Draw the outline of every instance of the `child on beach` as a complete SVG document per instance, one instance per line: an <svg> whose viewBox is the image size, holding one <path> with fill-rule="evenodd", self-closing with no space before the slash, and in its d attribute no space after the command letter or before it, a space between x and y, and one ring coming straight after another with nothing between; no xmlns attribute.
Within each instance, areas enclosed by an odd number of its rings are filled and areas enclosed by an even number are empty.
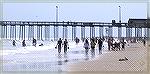
<svg viewBox="0 0 150 74"><path fill-rule="evenodd" d="M26 40L23 40L22 45L24 48L26 46L25 41Z"/></svg>
<svg viewBox="0 0 150 74"><path fill-rule="evenodd" d="M37 47L36 46L36 39L33 38L33 43L32 41L33 46Z"/></svg>
<svg viewBox="0 0 150 74"><path fill-rule="evenodd" d="M16 46L16 43L14 39L13 42L13 46Z"/></svg>

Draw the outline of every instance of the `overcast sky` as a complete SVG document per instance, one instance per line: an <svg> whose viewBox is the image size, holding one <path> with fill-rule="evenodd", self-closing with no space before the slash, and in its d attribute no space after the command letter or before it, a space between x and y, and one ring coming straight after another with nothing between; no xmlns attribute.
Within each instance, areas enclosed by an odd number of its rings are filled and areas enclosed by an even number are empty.
<svg viewBox="0 0 150 74"><path fill-rule="evenodd" d="M131 18L146 19L147 17L147 3L58 3L60 4L56 3L4 3L3 6L3 20L7 20L14 21L18 20L21 21L56 21L56 6L58 6L59 17L58 21L73 21L71 22L78 21L84 21L93 22L91 21L100 22L112 22L112 20L116 20L117 23L119 20L119 13L118 15L119 10L119 6L121 6L122 17L121 18L122 22L128 22L128 19ZM117 28L114 28L113 32L113 36L116 37L117 37ZM86 37L89 36L89 28L90 27L86 28ZM77 36L81 36L80 30L81 29L77 28ZM123 29L122 36L126 36L126 31L124 27ZM60 29L59 32L59 37L62 37L62 29ZM99 31L97 27L96 29L96 36L99 36L98 31ZM53 28L51 28L51 36L53 39ZM70 32L67 34L71 34L71 27L68 32ZM105 31L104 29L104 34L106 34ZM71 38L71 35L68 36ZM134 32L133 35L134 37ZM19 29L18 30L19 32ZM144 33L143 34L144 36Z"/></svg>
<svg viewBox="0 0 150 74"><path fill-rule="evenodd" d="M118 13L119 11L119 7L117 6L121 6L122 18L122 22L127 22L129 18L147 18L147 4L145 3L58 3L60 4L52 3L4 3L3 6L3 20L22 20L39 21L55 21L56 17L56 4L58 7L59 17L58 21L88 21L105 22L112 22L110 21L114 19L118 22L119 17Z"/></svg>

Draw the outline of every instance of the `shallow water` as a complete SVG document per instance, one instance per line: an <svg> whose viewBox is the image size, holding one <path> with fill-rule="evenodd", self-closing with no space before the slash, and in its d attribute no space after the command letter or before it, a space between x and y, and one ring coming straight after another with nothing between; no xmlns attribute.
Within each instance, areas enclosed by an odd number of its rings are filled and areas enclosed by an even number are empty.
<svg viewBox="0 0 150 74"><path fill-rule="evenodd" d="M22 47L21 45L21 41L16 41L17 45L16 47L12 46L12 41L10 40L4 40L3 43L3 51L0 52L2 52L3 62L3 71L64 71L66 68L67 70L66 65L79 62L82 61L86 61L91 60L95 58L99 55L97 48L96 48L94 56L89 49L88 55L85 55L85 51L83 47L83 43L81 42L77 45L76 46L75 42L70 41L69 44L69 48L67 54L64 54L63 51L63 47L61 54L58 54L57 49L55 49L56 43L57 42L43 41L36 41L38 42L36 47L32 46L32 41L26 41L27 45L26 47ZM104 43L105 48L104 46L102 53L107 53L106 47L107 49L107 43ZM41 43L45 44L43 45L45 46L37 46Z"/></svg>

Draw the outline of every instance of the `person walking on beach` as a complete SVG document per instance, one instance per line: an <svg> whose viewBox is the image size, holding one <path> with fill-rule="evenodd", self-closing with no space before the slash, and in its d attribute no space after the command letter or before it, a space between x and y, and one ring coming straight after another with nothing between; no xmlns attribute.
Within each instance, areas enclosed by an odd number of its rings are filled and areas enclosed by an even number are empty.
<svg viewBox="0 0 150 74"><path fill-rule="evenodd" d="M146 43L145 39L143 39L143 40L143 44L145 47Z"/></svg>
<svg viewBox="0 0 150 74"><path fill-rule="evenodd" d="M89 43L87 39L85 39L84 46L83 46L85 49L85 60L88 60L89 58L88 54L89 48Z"/></svg>
<svg viewBox="0 0 150 74"><path fill-rule="evenodd" d="M91 52L93 58L95 55L95 46L96 44L93 38L91 40L90 46L91 44Z"/></svg>
<svg viewBox="0 0 150 74"><path fill-rule="evenodd" d="M64 53L66 54L67 53L67 49L70 47L68 47L68 43L67 39L65 39L64 44Z"/></svg>
<svg viewBox="0 0 150 74"><path fill-rule="evenodd" d="M122 49L125 50L125 42L122 42Z"/></svg>
<svg viewBox="0 0 150 74"><path fill-rule="evenodd" d="M110 48L112 44L111 41L110 37L108 40L108 49L110 52Z"/></svg>
<svg viewBox="0 0 150 74"><path fill-rule="evenodd" d="M13 42L13 46L16 46L16 43L14 39Z"/></svg>
<svg viewBox="0 0 150 74"><path fill-rule="evenodd" d="M89 47L89 43L87 39L85 39L84 47L85 49L85 54L88 55Z"/></svg>
<svg viewBox="0 0 150 74"><path fill-rule="evenodd" d="M61 52L62 41L60 37L55 48L59 47L58 48L58 53L62 53Z"/></svg>
<svg viewBox="0 0 150 74"><path fill-rule="evenodd" d="M26 46L25 41L26 40L23 40L22 45L24 48Z"/></svg>
<svg viewBox="0 0 150 74"><path fill-rule="evenodd" d="M36 43L36 39L33 38L33 43L32 41L33 46L37 47L36 46L37 42Z"/></svg>
<svg viewBox="0 0 150 74"><path fill-rule="evenodd" d="M98 42L99 50L99 54L102 53L102 47L103 43L102 39L99 39Z"/></svg>
<svg viewBox="0 0 150 74"><path fill-rule="evenodd" d="M76 37L75 40L76 44L78 44L80 40L78 40L80 39Z"/></svg>
<svg viewBox="0 0 150 74"><path fill-rule="evenodd" d="M123 45L121 46L123 51L125 48L125 44L126 44L124 40L124 38L122 38L121 44Z"/></svg>

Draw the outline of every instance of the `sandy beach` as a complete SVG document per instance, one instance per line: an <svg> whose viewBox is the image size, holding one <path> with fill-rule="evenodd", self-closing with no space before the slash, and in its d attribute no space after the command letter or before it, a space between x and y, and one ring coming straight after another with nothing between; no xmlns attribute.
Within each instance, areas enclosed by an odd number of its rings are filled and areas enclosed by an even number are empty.
<svg viewBox="0 0 150 74"><path fill-rule="evenodd" d="M147 71L147 62L148 64L147 55L147 48L143 46L143 44L139 42L140 43L130 43L130 46L126 46L126 49L123 51L110 51L110 53L106 53L101 55L95 59L93 60L88 61L84 61L77 63L68 65L66 70L70 72L83 72L87 71L90 72L88 71L101 72L113 71L120 72L124 71L131 72L140 71L144 72L142 71ZM120 61L118 60L123 58L126 57L129 59L125 61Z"/></svg>

